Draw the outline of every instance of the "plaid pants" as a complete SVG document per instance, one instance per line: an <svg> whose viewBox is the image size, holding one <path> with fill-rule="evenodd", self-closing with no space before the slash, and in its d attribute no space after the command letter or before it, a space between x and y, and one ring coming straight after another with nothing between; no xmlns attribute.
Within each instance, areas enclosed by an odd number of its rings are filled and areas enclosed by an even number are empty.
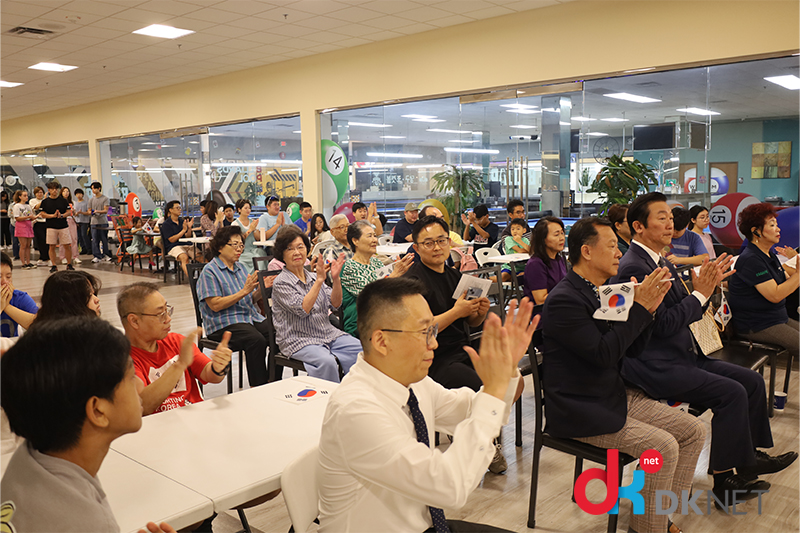
<svg viewBox="0 0 800 533"><path fill-rule="evenodd" d="M645 514L631 516L630 526L639 533L666 533L668 515L656 515L655 490L670 490L680 497L682 491L690 489L697 461L705 442L705 425L694 417L650 398L638 389L627 389L628 416L625 425L616 433L575 439L606 449L615 448L637 458L646 450L654 449L661 453L663 460L663 467L655 474L645 474L645 484L641 493L645 501ZM662 502L662 509L669 505Z"/></svg>

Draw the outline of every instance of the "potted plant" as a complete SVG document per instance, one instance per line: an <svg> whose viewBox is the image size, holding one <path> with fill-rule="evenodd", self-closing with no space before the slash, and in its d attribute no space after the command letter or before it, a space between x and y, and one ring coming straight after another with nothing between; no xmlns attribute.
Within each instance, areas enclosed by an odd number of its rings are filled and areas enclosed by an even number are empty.
<svg viewBox="0 0 800 533"><path fill-rule="evenodd" d="M464 228L459 216L465 208L472 205L484 188L483 173L476 170L470 170L454 165L445 165L446 169L432 176L433 185L431 191L437 194L443 194L438 198L450 213L450 222L454 232Z"/></svg>
<svg viewBox="0 0 800 533"><path fill-rule="evenodd" d="M653 166L634 159L630 161L623 160L624 151L619 155L612 155L604 160L603 166L596 176L591 187L587 192L599 193L603 202L598 211L598 215L605 215L612 204L628 204L636 197L640 190L648 191L648 186L657 184Z"/></svg>

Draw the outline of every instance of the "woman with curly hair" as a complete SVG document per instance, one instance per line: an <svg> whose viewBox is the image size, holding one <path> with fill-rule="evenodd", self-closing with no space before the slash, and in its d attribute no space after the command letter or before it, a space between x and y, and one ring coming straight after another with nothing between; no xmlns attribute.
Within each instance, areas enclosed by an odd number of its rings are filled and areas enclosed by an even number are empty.
<svg viewBox="0 0 800 533"><path fill-rule="evenodd" d="M800 287L800 275L797 270L781 264L772 248L780 242L780 229L777 222L775 207L767 203L749 205L739 214L738 225L739 231L746 236L749 242L735 264L736 271L729 279L729 300L734 324L741 335L754 341L765 342L782 346L790 352L790 357L798 357L798 339L800 335L800 326L797 321L789 318L784 300ZM790 247L775 247L777 252L790 258L798 254Z"/></svg>

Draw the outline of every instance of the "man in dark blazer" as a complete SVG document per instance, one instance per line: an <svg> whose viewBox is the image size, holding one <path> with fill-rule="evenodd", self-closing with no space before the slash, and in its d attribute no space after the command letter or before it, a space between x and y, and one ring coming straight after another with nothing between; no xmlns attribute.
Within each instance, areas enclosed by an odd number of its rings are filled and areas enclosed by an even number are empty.
<svg viewBox="0 0 800 533"><path fill-rule="evenodd" d="M555 437L572 438L604 448L616 448L635 457L650 449L658 450L663 458L663 466L658 472L646 475L642 495L645 500L645 514L631 516L630 530L640 532L677 530L664 515L656 514L656 490L670 490L679 495L690 489L696 463L705 441L705 425L694 417L647 397L641 390L627 388L620 374L622 359L636 356L635 348L629 349L639 338L648 339L653 321L653 313L669 290L668 269L656 270L636 289L627 322L612 322L592 317L601 304L597 289L616 273L621 255L611 223L604 219L586 217L573 224L568 239L571 271L548 295L543 308L544 344L543 368L547 432Z"/></svg>
<svg viewBox="0 0 800 533"><path fill-rule="evenodd" d="M634 237L629 249L620 262L618 280L642 279L660 266L666 266L675 280L656 313L651 337L637 357L624 359L622 376L655 398L694 403L710 408L713 413L710 467L714 473L714 490L722 502L729 491L748 491L747 497L755 497L752 491L768 489L769 483L756 479L759 475L777 472L785 468L797 458L796 451L773 457L755 449L773 447L769 422L764 381L759 374L749 369L707 357L696 347L689 325L701 319L709 297L731 272L726 273L732 260L724 254L712 262L704 262L698 275L692 274L694 291L690 294L680 281L673 265L660 254L671 243L673 228L672 213L662 193L648 193L637 198L628 209L628 222Z"/></svg>

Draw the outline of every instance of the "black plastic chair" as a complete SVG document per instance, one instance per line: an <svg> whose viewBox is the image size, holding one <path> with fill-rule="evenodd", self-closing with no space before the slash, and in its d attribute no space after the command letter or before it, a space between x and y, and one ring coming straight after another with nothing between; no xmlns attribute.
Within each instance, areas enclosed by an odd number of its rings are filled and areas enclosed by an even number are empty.
<svg viewBox="0 0 800 533"><path fill-rule="evenodd" d="M173 262L175 270L177 283L181 285L183 276L183 270L179 261L167 252L165 244L167 240L164 236L163 231L161 231L161 240L163 263L163 267L164 283L167 283L167 275L169 271L169 264ZM187 272L188 270L188 264L187 266Z"/></svg>
<svg viewBox="0 0 800 533"><path fill-rule="evenodd" d="M187 265L187 269L189 276L189 283L193 300L197 326L202 327L202 319L199 308L199 301L197 293L197 282L204 267L204 264L195 263ZM244 358L243 351L235 349L235 341L232 337L229 346L234 352L238 352L239 358L239 390L243 389L243 368ZM205 337L198 337L197 344L201 351L207 349L212 350L216 349L218 343ZM233 392L233 380L232 373L228 372L227 378L229 394Z"/></svg>
<svg viewBox="0 0 800 533"><path fill-rule="evenodd" d="M269 271L265 270L258 270L258 277L259 288L262 298L265 315L268 326L268 344L269 352L267 360L268 364L269 382L271 382L281 379L284 367L290 367L293 371L293 375L297 376L300 371L306 371L304 364L301 361L292 359L282 354L277 346L276 333L273 322L271 305L272 287L265 287L265 278L276 276L282 271L278 270Z"/></svg>
<svg viewBox="0 0 800 533"><path fill-rule="evenodd" d="M538 358L539 354L536 348L542 344L542 330L540 326L534 333L529 354L523 357L518 366L520 373L523 377L532 374L532 369L531 352ZM515 424L516 428L515 439L515 444L518 448L522 446L522 396L520 396L515 403ZM533 306L533 315L541 314L543 308L543 304Z"/></svg>
<svg viewBox="0 0 800 533"><path fill-rule="evenodd" d="M265 256L261 256L252 258L255 271L268 271L268 264L272 261L273 257L269 255Z"/></svg>
<svg viewBox="0 0 800 533"><path fill-rule="evenodd" d="M598 447L572 439L553 437L544 431L542 386L539 366L536 362L535 348L536 334L529 351L534 388L535 414L535 431L532 464L531 487L528 520L527 524L528 528L535 528L535 517L541 449L544 446L575 456L575 464L573 482L573 501L575 501L574 494L574 484L583 469L583 460L589 460L607 467L607 449ZM622 487L622 477L625 466L637 459L620 451L619 456L620 463L618 485ZM615 533L617 526L618 514L608 514L607 533Z"/></svg>

